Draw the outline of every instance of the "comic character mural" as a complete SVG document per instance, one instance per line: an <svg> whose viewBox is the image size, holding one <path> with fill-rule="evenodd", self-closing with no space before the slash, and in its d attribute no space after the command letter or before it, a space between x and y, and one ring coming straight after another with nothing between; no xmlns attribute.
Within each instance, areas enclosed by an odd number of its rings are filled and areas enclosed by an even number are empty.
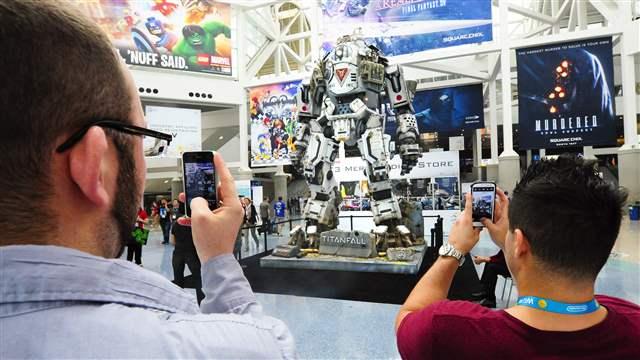
<svg viewBox="0 0 640 360"><path fill-rule="evenodd" d="M230 5L212 0L78 0L75 4L98 23L109 36L118 51L128 64L160 68L232 75L231 45L231 12Z"/></svg>
<svg viewBox="0 0 640 360"><path fill-rule="evenodd" d="M250 89L249 94L250 129L251 133L251 166L265 166L286 165L291 163L289 152L294 148L292 139L296 128L294 118L296 111L296 91L300 81L263 86Z"/></svg>

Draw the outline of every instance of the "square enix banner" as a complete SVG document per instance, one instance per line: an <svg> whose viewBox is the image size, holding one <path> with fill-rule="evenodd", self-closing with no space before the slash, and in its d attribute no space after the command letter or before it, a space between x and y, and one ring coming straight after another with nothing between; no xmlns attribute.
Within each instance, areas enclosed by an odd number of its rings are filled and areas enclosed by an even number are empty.
<svg viewBox="0 0 640 360"><path fill-rule="evenodd" d="M321 0L324 50L329 49L340 36L353 34L354 30L360 28L367 42L379 48L386 56L391 56L465 44L492 41L492 23L491 0Z"/></svg>
<svg viewBox="0 0 640 360"><path fill-rule="evenodd" d="M293 149L293 137L296 127L295 117L296 111L296 95L300 81L294 81L285 83L262 86L249 89L250 113L251 167L285 165L291 164L289 152Z"/></svg>
<svg viewBox="0 0 640 360"><path fill-rule="evenodd" d="M94 20L107 34L127 64L167 69L228 75L232 73L231 54L232 50L230 25L231 21L231 5L210 0L78 0L75 3L78 8Z"/></svg>
<svg viewBox="0 0 640 360"><path fill-rule="evenodd" d="M613 88L613 78L612 37L607 37L517 50L518 97L519 105L519 144L521 149L574 147L578 146L611 145L616 144L616 133Z"/></svg>

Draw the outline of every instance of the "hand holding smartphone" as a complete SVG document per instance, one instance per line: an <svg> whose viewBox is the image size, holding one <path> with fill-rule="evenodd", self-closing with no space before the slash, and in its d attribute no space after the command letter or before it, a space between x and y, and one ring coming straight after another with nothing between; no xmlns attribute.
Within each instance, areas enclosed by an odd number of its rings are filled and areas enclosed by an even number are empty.
<svg viewBox="0 0 640 360"><path fill-rule="evenodd" d="M184 152L182 156L183 164L183 176L184 192L186 197L185 202L185 215L191 217L191 200L198 197L202 197L207 201L209 209L213 210L217 208L218 204L216 184L216 174L214 162L214 153L211 151L200 151L196 152Z"/></svg>
<svg viewBox="0 0 640 360"><path fill-rule="evenodd" d="M473 201L472 211L473 227L484 227L481 221L482 217L488 219L492 222L494 221L494 216L496 196L496 184L492 182L477 182L471 185L472 203Z"/></svg>

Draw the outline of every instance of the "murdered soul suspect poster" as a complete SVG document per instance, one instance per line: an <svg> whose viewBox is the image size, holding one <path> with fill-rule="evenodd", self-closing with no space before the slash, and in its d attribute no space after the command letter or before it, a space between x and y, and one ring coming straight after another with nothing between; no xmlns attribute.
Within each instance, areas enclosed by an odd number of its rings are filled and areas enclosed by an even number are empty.
<svg viewBox="0 0 640 360"><path fill-rule="evenodd" d="M613 82L612 37L607 37L521 49L517 50L517 62L519 113L519 143L521 149L544 148L548 149L568 147L616 144Z"/></svg>

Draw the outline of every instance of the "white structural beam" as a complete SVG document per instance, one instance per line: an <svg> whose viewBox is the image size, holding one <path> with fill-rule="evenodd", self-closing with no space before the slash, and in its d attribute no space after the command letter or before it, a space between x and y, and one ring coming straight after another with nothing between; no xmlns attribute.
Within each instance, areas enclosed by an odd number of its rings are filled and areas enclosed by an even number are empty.
<svg viewBox="0 0 640 360"><path fill-rule="evenodd" d="M446 74L460 75L471 78L480 80L485 81L489 79L489 75L487 73L471 69L467 69L446 64L434 62L423 62L425 63L413 64L409 65L409 66L424 70L428 70Z"/></svg>
<svg viewBox="0 0 640 360"><path fill-rule="evenodd" d="M616 21L615 15L617 10L617 3L612 1L590 0L589 3L610 23ZM614 6L613 10L610 6Z"/></svg>
<svg viewBox="0 0 640 360"><path fill-rule="evenodd" d="M504 148L503 155L510 156L517 155L513 149L512 118L512 94L511 90L512 86L511 81L511 48L510 48L508 31L507 27L500 27L500 41L502 46L501 51L501 60L500 58L502 76L501 80L502 88L503 140ZM501 3L500 6L500 22L505 24L508 20L508 7Z"/></svg>
<svg viewBox="0 0 640 360"><path fill-rule="evenodd" d="M549 24L554 24L557 20L552 17L532 10L512 3L507 4L509 10L513 12L524 16L533 19ZM506 0L499 1L502 6L502 2ZM501 22L501 24L506 24L506 22Z"/></svg>

